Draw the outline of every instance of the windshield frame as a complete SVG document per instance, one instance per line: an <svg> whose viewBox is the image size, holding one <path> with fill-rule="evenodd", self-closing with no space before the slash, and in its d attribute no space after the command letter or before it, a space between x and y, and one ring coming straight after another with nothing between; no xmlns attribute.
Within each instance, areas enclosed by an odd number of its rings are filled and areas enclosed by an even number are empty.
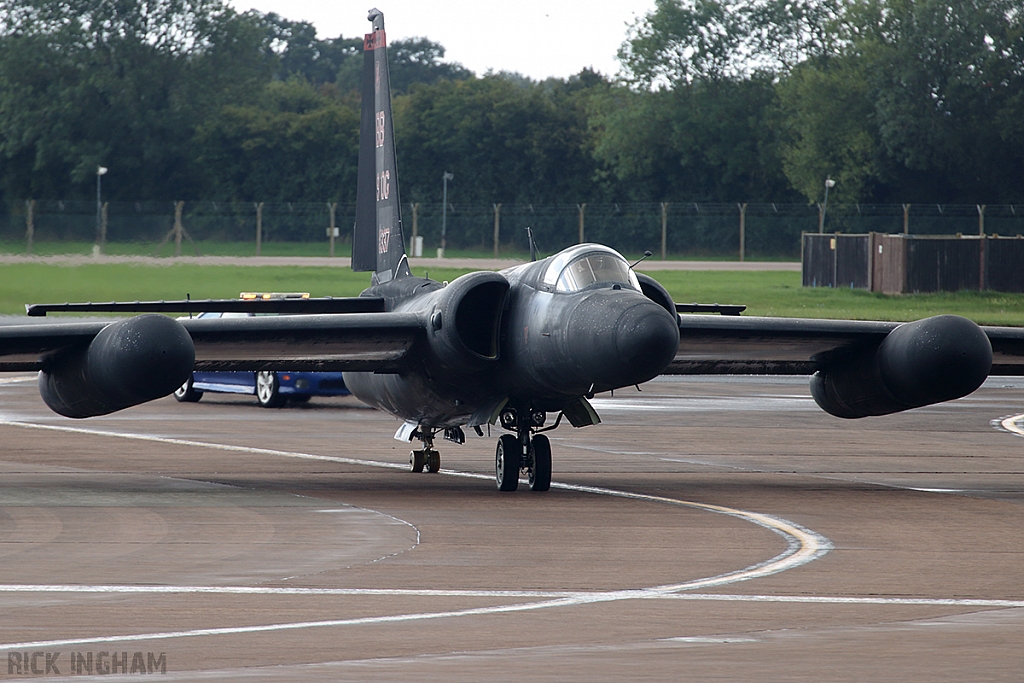
<svg viewBox="0 0 1024 683"><path fill-rule="evenodd" d="M543 284L548 288L559 293L571 293L581 291L589 287L602 284L626 286L638 292L642 291L636 276L626 259L616 251L603 245L595 244L582 244L563 251L552 258L545 271L542 280ZM593 282L577 289L563 288L559 287L562 275L572 264L592 256L609 257L623 264L627 273L628 282L610 281Z"/></svg>

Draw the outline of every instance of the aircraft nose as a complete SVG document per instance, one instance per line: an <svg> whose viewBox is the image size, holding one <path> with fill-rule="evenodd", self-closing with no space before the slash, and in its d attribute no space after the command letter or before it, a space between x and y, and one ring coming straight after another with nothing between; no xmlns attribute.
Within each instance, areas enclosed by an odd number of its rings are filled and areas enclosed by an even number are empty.
<svg viewBox="0 0 1024 683"><path fill-rule="evenodd" d="M661 373L677 353L679 338L678 323L664 308L640 295L634 296L597 295L578 306L569 320L568 337L572 340L570 353L587 386L594 385L598 391L644 382Z"/></svg>
<svg viewBox="0 0 1024 683"><path fill-rule="evenodd" d="M629 368L631 373L648 379L662 372L677 353L679 342L679 326L662 307L652 302L641 302L623 311L616 322L614 337L615 347L621 363Z"/></svg>

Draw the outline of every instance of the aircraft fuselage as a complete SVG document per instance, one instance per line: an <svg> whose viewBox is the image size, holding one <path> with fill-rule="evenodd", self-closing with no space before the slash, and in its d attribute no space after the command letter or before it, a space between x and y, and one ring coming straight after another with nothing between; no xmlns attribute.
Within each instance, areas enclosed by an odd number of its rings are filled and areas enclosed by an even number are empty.
<svg viewBox="0 0 1024 683"><path fill-rule="evenodd" d="M502 405L549 412L562 410L568 403L593 393L644 382L663 372L675 354L680 340L676 315L643 294L624 259L609 248L580 244L549 258L497 272L472 273L445 285L421 278L404 278L368 288L364 295L385 297L389 310L417 313L429 321L420 362L395 374L345 373L346 384L359 399L403 419L432 427L476 426L493 421Z"/></svg>

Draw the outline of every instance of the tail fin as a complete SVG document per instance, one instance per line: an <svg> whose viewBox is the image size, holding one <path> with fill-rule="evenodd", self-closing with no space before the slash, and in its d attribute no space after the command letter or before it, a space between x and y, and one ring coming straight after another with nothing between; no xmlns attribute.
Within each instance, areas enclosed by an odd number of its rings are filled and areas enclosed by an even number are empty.
<svg viewBox="0 0 1024 683"><path fill-rule="evenodd" d="M353 238L352 269L358 271L374 271L373 284L386 282L394 278L411 275L406 255L402 226L396 154L392 121L389 76L383 15L378 9L371 9L367 19L372 22L372 32L365 35L363 51L362 100L356 214Z"/></svg>

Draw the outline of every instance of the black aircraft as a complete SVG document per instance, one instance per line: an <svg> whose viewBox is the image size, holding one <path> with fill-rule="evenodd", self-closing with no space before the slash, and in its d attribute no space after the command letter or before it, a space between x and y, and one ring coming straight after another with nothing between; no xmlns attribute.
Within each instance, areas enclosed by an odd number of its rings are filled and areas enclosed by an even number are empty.
<svg viewBox="0 0 1024 683"><path fill-rule="evenodd" d="M619 253L598 244L579 244L549 257L497 272L474 272L447 283L412 276L405 253L393 132L383 14L371 9L372 32L365 36L357 205L351 266L372 273L371 286L356 298L254 301L222 300L28 306L29 316L53 311L126 311L147 313L112 323L76 322L0 327L0 370L38 370L41 397L55 412L75 419L102 415L171 394L197 370L342 370L352 392L363 401L405 420L395 438L423 443L409 458L412 471L438 471L441 458L432 443L437 436L464 443L463 428L497 424L508 432L498 438L495 461L496 484L501 491L515 491L524 472L533 491L548 490L551 478L551 448L545 433L565 420L576 428L601 422L588 400L596 393L638 384L662 374L811 374L811 394L822 409L843 419L882 415L962 397L976 390L989 374L1024 374L1024 329L981 327L964 318L944 315L904 324L874 322L738 317L739 308L675 304L665 289L651 277L636 273ZM278 316L180 320L152 313L242 310L282 313Z"/></svg>

